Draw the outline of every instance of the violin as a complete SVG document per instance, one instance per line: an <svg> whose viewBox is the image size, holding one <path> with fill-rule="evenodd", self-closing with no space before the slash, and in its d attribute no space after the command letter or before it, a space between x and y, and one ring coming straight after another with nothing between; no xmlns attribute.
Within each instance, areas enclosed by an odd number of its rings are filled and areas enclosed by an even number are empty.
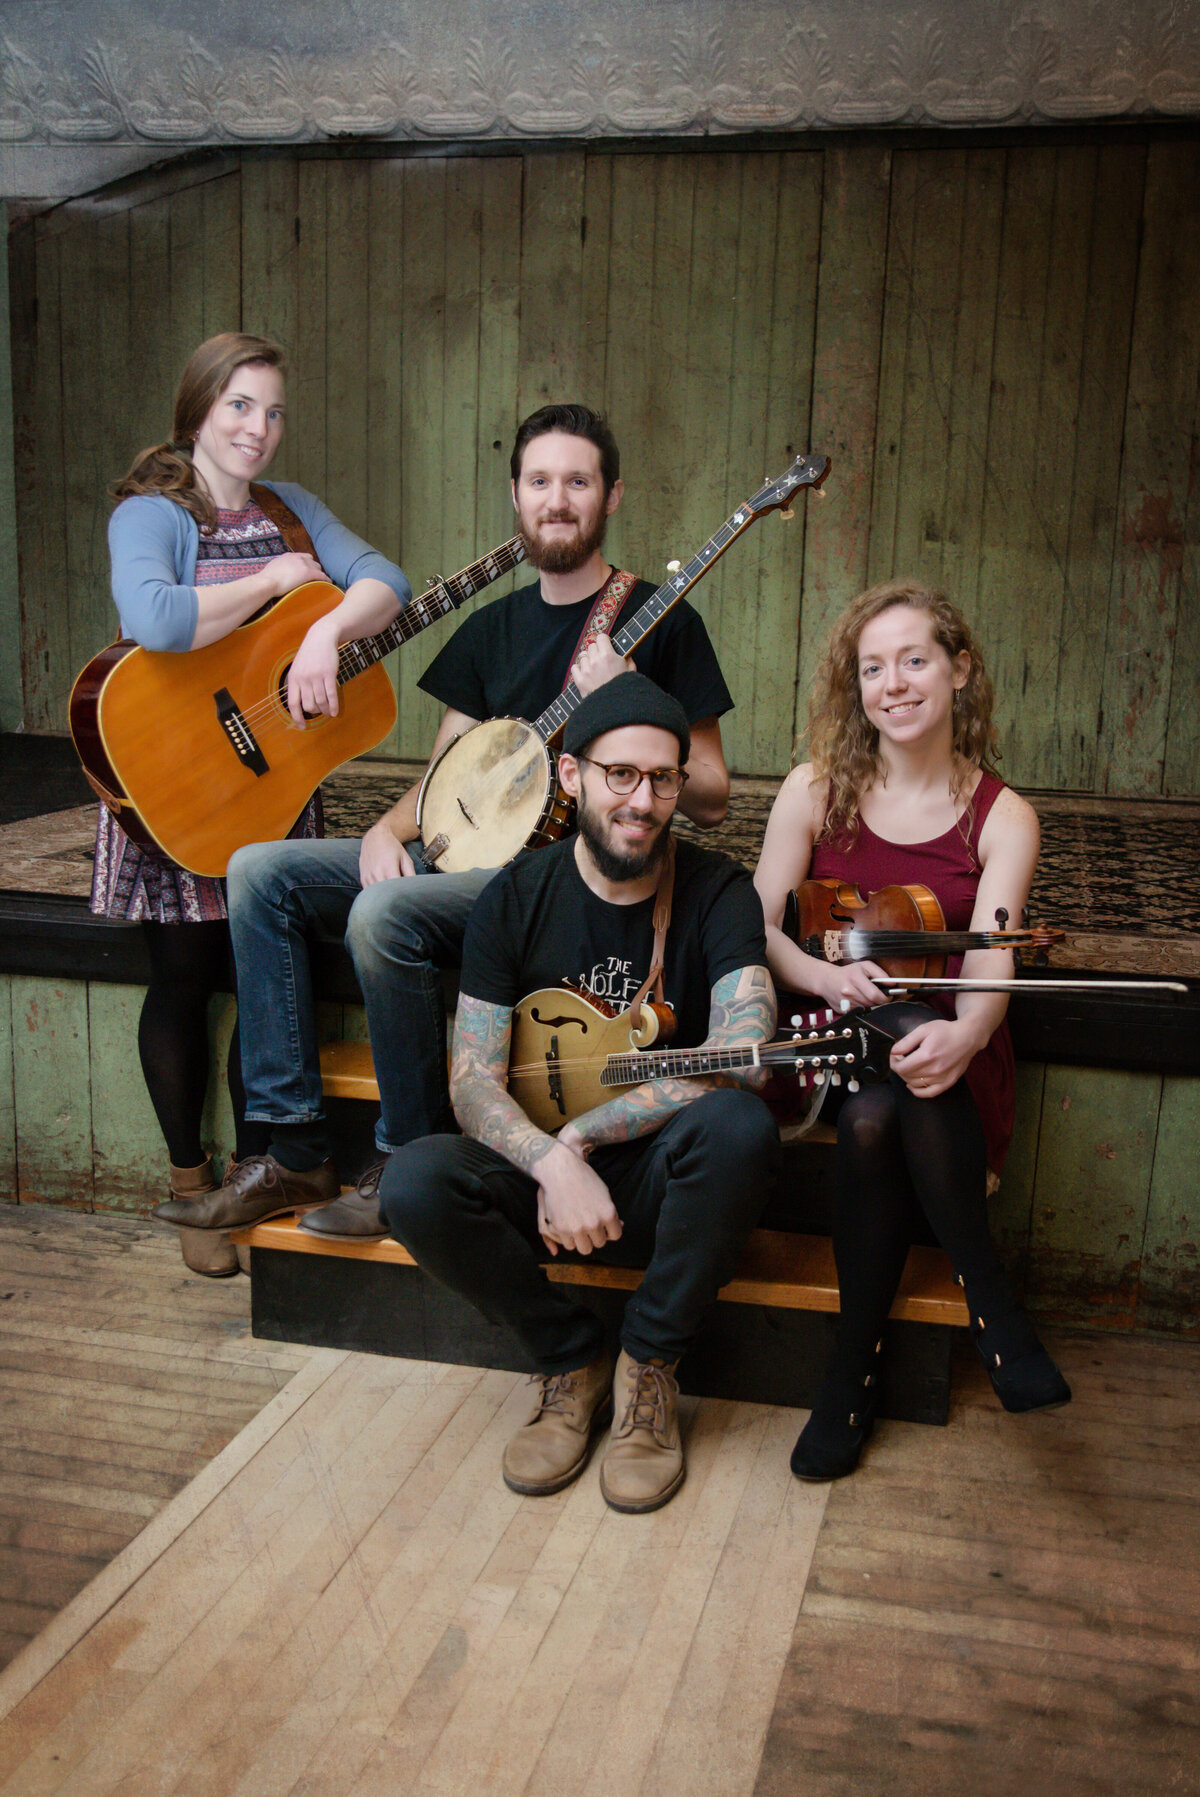
<svg viewBox="0 0 1200 1797"><path fill-rule="evenodd" d="M1035 950L1040 959L1051 946L1064 940L1064 932L1040 927L1007 930L1008 912L998 909L996 930L948 931L939 901L931 890L921 885L889 885L867 894L849 882L827 878L806 880L788 899L782 927L804 952L832 964L870 960L895 979L938 977L945 973L946 958L976 949L1006 948Z"/></svg>

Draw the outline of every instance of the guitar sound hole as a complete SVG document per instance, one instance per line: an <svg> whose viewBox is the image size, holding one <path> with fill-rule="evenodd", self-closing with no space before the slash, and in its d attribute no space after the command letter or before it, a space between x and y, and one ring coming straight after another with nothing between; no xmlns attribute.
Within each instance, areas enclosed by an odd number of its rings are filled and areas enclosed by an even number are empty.
<svg viewBox="0 0 1200 1797"><path fill-rule="evenodd" d="M283 711L288 712L287 695L287 685L292 663L288 662L282 670L277 690L277 698ZM303 714L307 719L314 719L324 715L319 712L310 712L306 710Z"/></svg>

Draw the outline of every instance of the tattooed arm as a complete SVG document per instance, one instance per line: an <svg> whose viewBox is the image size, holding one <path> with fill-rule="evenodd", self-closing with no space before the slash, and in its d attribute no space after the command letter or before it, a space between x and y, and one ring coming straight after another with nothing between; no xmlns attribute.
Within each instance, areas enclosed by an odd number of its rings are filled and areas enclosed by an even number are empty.
<svg viewBox="0 0 1200 1797"><path fill-rule="evenodd" d="M767 1081L767 1070L750 1068L742 1071L648 1082L629 1090L567 1124L558 1136L558 1142L583 1155L602 1144L631 1140L656 1130L677 1110L696 1100L704 1091L731 1085L759 1086ZM776 1024L776 999L771 977L765 966L748 966L724 976L712 987L708 1033L701 1048L740 1046L770 1040Z"/></svg>
<svg viewBox="0 0 1200 1797"><path fill-rule="evenodd" d="M621 1224L606 1186L578 1151L535 1127L508 1092L506 1086L511 1030L511 1009L460 995L455 1024L450 1089L455 1114L465 1134L489 1146L538 1183L538 1227L552 1255L560 1245L586 1254L621 1235Z"/></svg>

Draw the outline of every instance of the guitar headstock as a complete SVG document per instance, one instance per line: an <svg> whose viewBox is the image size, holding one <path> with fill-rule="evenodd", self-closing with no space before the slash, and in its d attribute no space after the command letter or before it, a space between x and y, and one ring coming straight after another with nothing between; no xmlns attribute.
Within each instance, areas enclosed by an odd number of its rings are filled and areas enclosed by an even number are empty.
<svg viewBox="0 0 1200 1797"><path fill-rule="evenodd" d="M775 480L768 480L740 509L752 516L756 517L768 511L787 507L795 493L802 488L820 489L831 468L831 459L823 453L798 454L786 472Z"/></svg>

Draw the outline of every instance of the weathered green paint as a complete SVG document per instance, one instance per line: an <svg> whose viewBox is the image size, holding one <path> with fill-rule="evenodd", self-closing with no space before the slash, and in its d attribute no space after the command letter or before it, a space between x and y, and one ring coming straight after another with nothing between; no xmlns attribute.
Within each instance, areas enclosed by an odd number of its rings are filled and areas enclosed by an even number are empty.
<svg viewBox="0 0 1200 1797"><path fill-rule="evenodd" d="M10 348L7 206L0 200L0 396L0 730L18 729L24 716L21 664L21 638L18 584L17 521L15 495L14 422Z"/></svg>
<svg viewBox="0 0 1200 1797"><path fill-rule="evenodd" d="M1200 1127L1200 1080L1017 1064L1017 1124L1000 1189L990 1203L992 1225L1002 1256L1025 1286L1034 1312L1107 1326L1196 1333L1200 1284L1194 1146ZM146 1211L161 1197L167 1160L136 1060L136 1025L143 988L13 978L0 980L0 1196L108 1209ZM221 1158L235 1146L225 1069L235 1010L232 998L220 996L210 1004L210 1081L201 1139ZM318 1004L318 1029L322 1039L366 1040L366 1018L361 1005Z"/></svg>
<svg viewBox="0 0 1200 1797"><path fill-rule="evenodd" d="M91 1102L87 991L83 983L14 977L11 984L12 1050L19 1194L23 1202L59 1203L87 1210L93 1209Z"/></svg>
<svg viewBox="0 0 1200 1797"><path fill-rule="evenodd" d="M1023 1288L1028 1275L1029 1244L1038 1166L1038 1151L1046 1071L1042 1063L1018 1063L1016 1070L1016 1106L1014 1130L998 1190L989 1201L989 1219L1000 1256Z"/></svg>
<svg viewBox="0 0 1200 1797"><path fill-rule="evenodd" d="M1195 668L1175 667L1172 647L1182 602L1183 528L1194 476L1192 435L1200 370L1200 320L1194 300L1200 285L1200 143L1152 144L1147 158L1143 248L1140 258L1128 385L1116 555L1114 560L1101 741L1102 791L1155 793L1163 790L1168 737L1178 740L1171 721L1171 694L1191 687L1184 702L1187 721L1195 719Z"/></svg>
<svg viewBox="0 0 1200 1797"><path fill-rule="evenodd" d="M168 1156L146 1088L137 1051L138 1020L146 991L143 987L90 983L87 1003L91 1094L94 1205L98 1209L144 1214L167 1194Z"/></svg>
<svg viewBox="0 0 1200 1797"><path fill-rule="evenodd" d="M829 618L866 580L913 572L944 585L965 603L994 668L1009 776L1019 784L1082 791L1193 792L1199 782L1197 508L1187 477L1200 371L1196 145L1122 132L1094 142L978 146L966 137L921 150L877 144L746 152L535 150L498 157L325 158L269 150L135 183L21 225L12 243L17 495L26 722L58 731L74 671L112 629L104 540L105 488L139 445L164 432L179 366L200 335L236 323L279 336L292 355L289 433L275 471L311 485L422 583L501 540L509 521L505 459L517 417L546 398L582 397L607 409L623 447L628 494L608 537L613 556L651 578L696 549L726 513L797 447L824 447L836 461L824 508L803 500L796 526L759 523L695 591L738 701L724 728L730 765L746 774L783 772ZM388 751L423 756L438 716L415 680L451 626L444 623L395 660L400 719Z"/></svg>
<svg viewBox="0 0 1200 1797"><path fill-rule="evenodd" d="M865 146L825 152L810 441L831 456L834 466L824 500L806 504L803 584L795 723L799 731L807 718L807 701L820 652L834 616L867 581L879 399L880 350L892 153L884 147Z"/></svg>
<svg viewBox="0 0 1200 1797"><path fill-rule="evenodd" d="M1156 1146L1143 1244L1138 1319L1141 1326L1183 1330L1191 1335L1200 1334L1200 1180L1197 1176L1197 1145L1200 1140L1200 1080L1169 1076L1163 1080Z"/></svg>
<svg viewBox="0 0 1200 1797"><path fill-rule="evenodd" d="M11 976L0 976L0 1202L15 1202L18 1196L13 1073L11 1000Z"/></svg>
<svg viewBox="0 0 1200 1797"><path fill-rule="evenodd" d="M235 1138L233 1116L226 1073L229 1045L236 1020L236 1004L231 995L219 994L210 999L208 1018L210 1045L210 1066L208 1087L201 1130L202 1142L216 1157L219 1167L235 1150Z"/></svg>
<svg viewBox="0 0 1200 1797"><path fill-rule="evenodd" d="M1161 1078L1153 1074L1050 1066L1046 1072L1030 1243L1029 1295L1034 1306L1086 1321L1130 1325L1136 1320L1142 1248L1154 1156Z"/></svg>

